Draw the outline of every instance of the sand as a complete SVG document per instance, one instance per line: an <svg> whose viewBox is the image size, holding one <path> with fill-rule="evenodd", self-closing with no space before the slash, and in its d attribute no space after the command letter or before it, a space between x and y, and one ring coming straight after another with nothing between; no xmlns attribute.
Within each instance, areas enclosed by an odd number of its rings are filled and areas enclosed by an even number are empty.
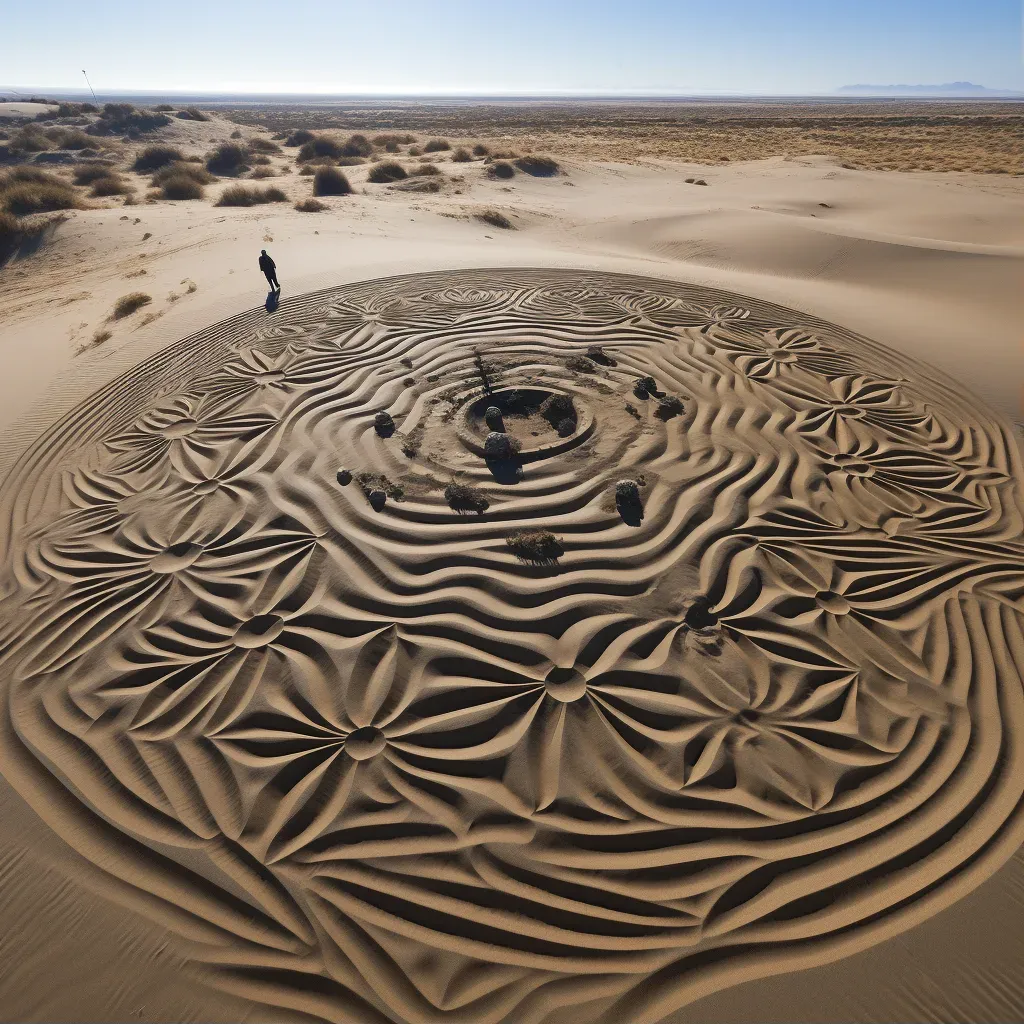
<svg viewBox="0 0 1024 1024"><path fill-rule="evenodd" d="M780 159L727 168L570 163L567 176L498 184L478 174L434 197L385 190L333 200L325 214L165 205L77 212L37 256L9 267L3 328L3 564L4 738L0 755L12 820L41 821L10 842L5 891L28 879L27 855L69 880L32 922L13 904L4 914L37 940L16 954L19 1016L70 1020L75 1007L24 1000L77 940L62 924L88 898L131 939L95 955L100 976L150 979L86 993L76 1013L89 1019L278 1019L292 1012L327 1020L492 1021L706 1019L800 1016L805 977L827 987L833 1020L956 1014L959 994L937 982L914 1001L889 978L885 949L924 971L937 938L926 929L957 913L999 963L999 933L978 902L1020 845L1024 550L1021 540L1018 316L1024 216L1020 182L966 176L890 175ZM141 287L155 300L98 347L78 352L121 295ZM506 461L480 455L491 401L522 450ZM284 293L269 315L254 258L263 246L277 259ZM507 538L524 527L553 535L546 558L518 558ZM546 423L538 402L553 394L573 399L569 423ZM485 510L452 509L444 490L453 481L474 489ZM167 977L184 963L210 994L199 1002ZM472 218L486 207L505 211L517 230L499 231ZM988 994L977 1019L1005 1019L1005 1004ZM172 967L147 966L153 948L167 948Z"/></svg>

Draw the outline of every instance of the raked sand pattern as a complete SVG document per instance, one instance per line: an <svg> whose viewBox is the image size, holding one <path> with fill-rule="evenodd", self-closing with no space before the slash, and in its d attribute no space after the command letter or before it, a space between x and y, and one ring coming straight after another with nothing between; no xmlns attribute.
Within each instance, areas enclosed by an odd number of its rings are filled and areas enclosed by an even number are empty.
<svg viewBox="0 0 1024 1024"><path fill-rule="evenodd" d="M842 956L910 926L986 878L1021 842L1024 783L1024 563L1019 458L1006 428L949 381L845 330L756 300L643 278L553 269L425 274L330 289L229 320L164 351L79 405L26 453L0 493L7 545L0 582L4 774L55 830L109 877L110 891L186 937L223 986L334 1021L650 1021L724 984ZM516 459L486 460L481 412L495 404L524 447ZM522 528L550 530L558 547L545 561L518 558L505 539ZM572 398L572 421L549 429L534 407L548 394ZM453 510L443 492L454 481L478 488L485 510ZM635 481L640 503L616 502L615 484Z"/></svg>

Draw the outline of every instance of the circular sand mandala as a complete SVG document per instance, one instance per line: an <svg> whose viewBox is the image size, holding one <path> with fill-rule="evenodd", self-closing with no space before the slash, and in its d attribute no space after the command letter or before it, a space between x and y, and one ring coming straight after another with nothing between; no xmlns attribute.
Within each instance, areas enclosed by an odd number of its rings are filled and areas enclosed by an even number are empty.
<svg viewBox="0 0 1024 1024"><path fill-rule="evenodd" d="M0 588L5 774L47 820L140 907L194 941L221 980L253 998L339 1021L540 1021L571 1007L572 1020L649 1021L719 986L844 955L903 929L969 890L1009 855L1021 838L1024 579L1019 457L1003 426L949 382L847 331L759 301L654 280L583 272L511 270L411 276L331 289L217 325L157 355L73 410L24 456L1 494L9 541Z"/></svg>

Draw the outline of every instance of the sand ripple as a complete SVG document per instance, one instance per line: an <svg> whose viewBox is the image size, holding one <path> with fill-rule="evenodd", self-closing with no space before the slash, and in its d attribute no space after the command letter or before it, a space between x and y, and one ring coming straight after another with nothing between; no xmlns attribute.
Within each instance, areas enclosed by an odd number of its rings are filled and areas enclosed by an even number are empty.
<svg viewBox="0 0 1024 1024"><path fill-rule="evenodd" d="M421 275L336 288L218 324L151 359L76 408L33 446L0 494L8 539L0 582L4 773L53 828L104 872L113 891L190 939L221 982L255 999L339 1021L540 1021L571 1007L572 1020L651 1020L719 986L841 956L910 926L985 879L1022 839L1024 567L1019 459L1003 425L937 374L839 328L752 299L654 280L570 271L514 270ZM579 418L552 434L537 415L506 416L526 442L521 459L489 464L466 432L485 389L571 396ZM505 538L521 528L550 530L562 554L533 562L516 558ZM485 511L456 510L443 496L452 481L478 489ZM639 505L615 499L621 480L637 482Z"/></svg>

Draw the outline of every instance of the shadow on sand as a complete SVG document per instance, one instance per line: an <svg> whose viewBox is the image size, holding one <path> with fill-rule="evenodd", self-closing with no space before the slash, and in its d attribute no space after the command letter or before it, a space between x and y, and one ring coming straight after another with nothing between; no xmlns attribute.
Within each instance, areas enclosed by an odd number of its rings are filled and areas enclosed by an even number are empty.
<svg viewBox="0 0 1024 1024"><path fill-rule="evenodd" d="M266 297L265 308L268 313L274 313L278 309L280 298L280 292L277 290L271 290Z"/></svg>

